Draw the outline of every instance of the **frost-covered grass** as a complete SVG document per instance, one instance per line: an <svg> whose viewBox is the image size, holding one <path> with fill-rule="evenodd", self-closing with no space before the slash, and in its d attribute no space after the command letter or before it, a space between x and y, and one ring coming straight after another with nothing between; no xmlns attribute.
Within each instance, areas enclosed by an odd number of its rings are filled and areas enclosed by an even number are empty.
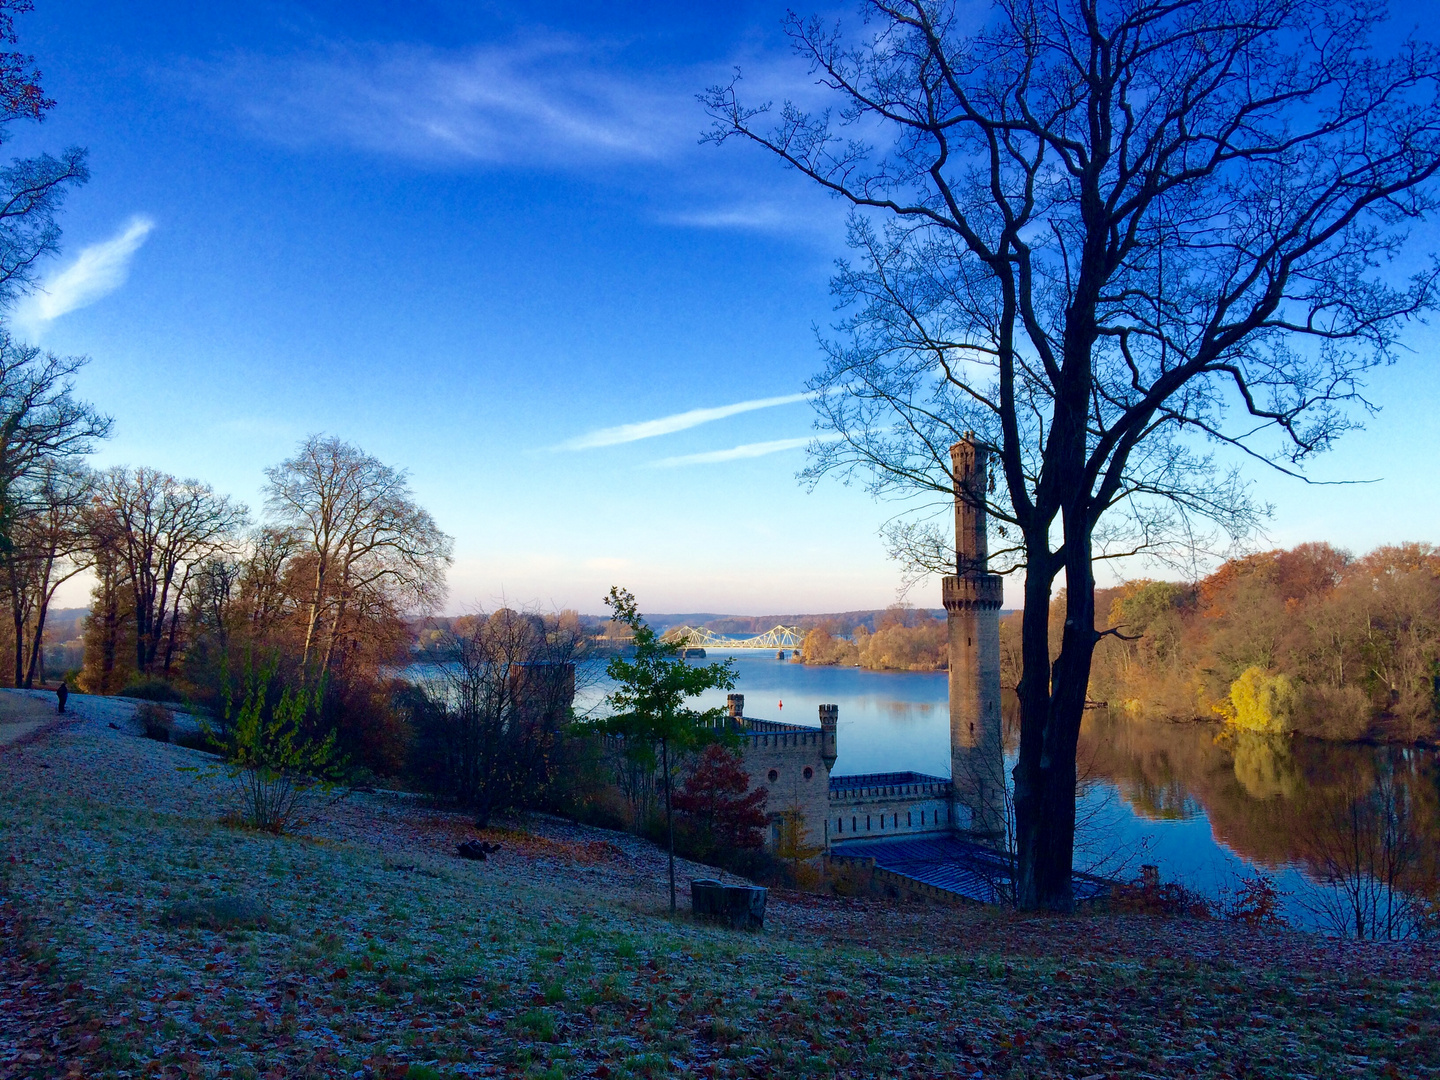
<svg viewBox="0 0 1440 1080"><path fill-rule="evenodd" d="M24 917L28 962L73 999L59 1038L61 1063L11 1063L45 1076L68 1068L86 1075L515 1077L808 1076L1423 1076L1440 1074L1440 1029L1435 956L1419 948L1354 950L1296 935L1255 935L1230 926L1102 917L1022 921L988 912L776 898L765 934L733 933L665 915L662 859L639 841L542 820L500 836L502 855L480 864L449 855L467 823L396 797L356 797L323 809L302 835L277 838L224 826L224 779L180 770L204 762L203 755L123 734L93 720L0 755L0 892ZM165 912L219 898L240 898L264 909L265 922L218 930L172 925Z"/></svg>

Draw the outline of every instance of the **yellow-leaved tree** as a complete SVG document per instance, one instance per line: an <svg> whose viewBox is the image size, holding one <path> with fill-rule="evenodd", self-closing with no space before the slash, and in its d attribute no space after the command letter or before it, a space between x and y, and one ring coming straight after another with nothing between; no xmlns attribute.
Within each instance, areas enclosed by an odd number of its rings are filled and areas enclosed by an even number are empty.
<svg viewBox="0 0 1440 1080"><path fill-rule="evenodd" d="M1290 731L1296 696L1296 690L1291 680L1284 674L1270 674L1255 665L1246 669L1231 685L1228 701L1216 707L1216 711L1235 729L1267 734L1278 734Z"/></svg>

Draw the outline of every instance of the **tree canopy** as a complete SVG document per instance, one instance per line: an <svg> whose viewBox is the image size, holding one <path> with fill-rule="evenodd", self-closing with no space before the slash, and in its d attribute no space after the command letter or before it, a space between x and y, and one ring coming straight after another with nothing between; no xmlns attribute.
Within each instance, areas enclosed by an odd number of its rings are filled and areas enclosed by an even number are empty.
<svg viewBox="0 0 1440 1080"><path fill-rule="evenodd" d="M698 746L703 740L717 738L724 716L724 708L696 709L688 701L709 689L733 687L735 677L730 661L696 666L684 661L679 644L663 641L641 616L633 593L613 586L606 599L614 620L629 627L633 633L633 656L614 656L605 669L615 685L605 699L611 713L593 722L594 731L623 739L626 752L652 769L658 763L664 785L669 858L670 909L675 910L674 844L671 787L672 755Z"/></svg>
<svg viewBox="0 0 1440 1080"><path fill-rule="evenodd" d="M1028 908L1070 908L1076 742L1095 644L1093 559L1139 553L1186 554L1212 529L1244 538L1265 511L1250 498L1237 465L1250 457L1294 473L1356 422L1365 371L1395 359L1404 322L1434 305L1436 267L1397 268L1410 226L1433 210L1440 146L1436 49L1407 40L1382 55L1374 45L1384 6L1313 0L998 0L985 13L951 0L869 0L859 31L792 15L786 31L837 108L744 103L738 79L705 94L717 143L739 138L760 146L852 206L848 238L855 257L841 266L833 287L846 314L811 387L827 441L817 441L807 476L859 477L878 495L949 498L955 489L947 448L970 433L991 449L999 471L982 497L1000 536L992 551L1025 575L1020 757L1014 774L1021 903ZM955 565L939 533L912 519L891 532L896 552L930 572ZM1068 609L1052 661L1048 601L1063 574Z"/></svg>

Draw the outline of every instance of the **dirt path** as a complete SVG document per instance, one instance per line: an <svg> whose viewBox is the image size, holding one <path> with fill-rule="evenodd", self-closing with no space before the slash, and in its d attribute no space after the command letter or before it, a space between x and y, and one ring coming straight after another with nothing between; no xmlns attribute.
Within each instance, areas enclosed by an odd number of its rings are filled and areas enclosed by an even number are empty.
<svg viewBox="0 0 1440 1080"><path fill-rule="evenodd" d="M0 746L14 742L58 718L54 705L23 694L7 690L0 690Z"/></svg>

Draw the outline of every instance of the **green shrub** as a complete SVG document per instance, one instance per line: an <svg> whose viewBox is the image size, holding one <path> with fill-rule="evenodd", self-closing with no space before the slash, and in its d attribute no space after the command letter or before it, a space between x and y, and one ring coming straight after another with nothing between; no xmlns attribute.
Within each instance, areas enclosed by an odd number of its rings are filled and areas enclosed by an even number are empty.
<svg viewBox="0 0 1440 1080"><path fill-rule="evenodd" d="M206 728L225 762L224 770L234 784L238 801L237 816L247 826L279 834L299 824L312 797L332 789L343 767L335 748L336 735L333 729L319 738L313 733L324 696L324 685L311 690L280 686L273 662L256 674L252 669L245 681L245 696L238 710L233 708L233 698L227 690L223 726L218 735Z"/></svg>
<svg viewBox="0 0 1440 1080"><path fill-rule="evenodd" d="M161 742L171 742L174 728L174 719L171 710L155 701L143 701L136 709L135 718L142 728L146 737Z"/></svg>
<svg viewBox="0 0 1440 1080"><path fill-rule="evenodd" d="M146 701L168 703L181 703L185 700L183 695L169 682L161 678L145 677L130 683L121 691L120 696L140 699Z"/></svg>

